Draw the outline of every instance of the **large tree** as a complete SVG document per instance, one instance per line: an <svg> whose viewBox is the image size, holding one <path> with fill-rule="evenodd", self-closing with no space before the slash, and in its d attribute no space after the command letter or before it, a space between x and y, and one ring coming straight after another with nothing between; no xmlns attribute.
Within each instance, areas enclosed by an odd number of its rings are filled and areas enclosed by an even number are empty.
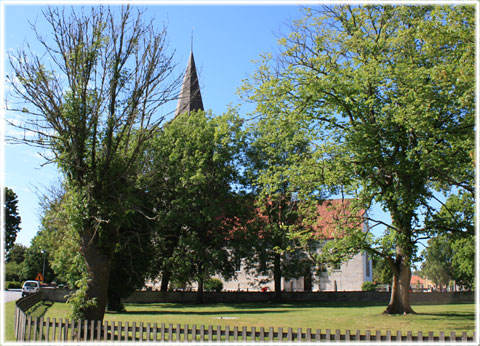
<svg viewBox="0 0 480 346"><path fill-rule="evenodd" d="M143 22L143 13L128 7L54 8L44 10L44 18L50 26L51 33L45 38L33 27L44 52L26 47L8 55L12 71L9 81L14 97L9 104L14 106L22 120L18 126L26 131L26 137L15 139L47 150L46 159L56 164L64 176L66 192L63 202L68 209L71 226L80 239L80 251L86 264L88 279L85 286L82 317L91 320L102 320L106 305L113 254L130 211L135 209L134 189L137 172L136 162L144 144L156 131L163 120L158 108L176 96L175 91L178 85L178 78L172 78L172 55L167 52L165 27L159 31L153 22Z"/></svg>
<svg viewBox="0 0 480 346"><path fill-rule="evenodd" d="M236 166L241 152L240 147L242 142L240 132L241 122L237 115L228 113L220 117L213 117L202 111L180 114L162 130L151 144L146 155L146 170L143 177L154 209L157 233L154 242L159 251L157 270L164 276L173 274L172 280L198 282L198 301L202 302L203 283L213 275L220 274L227 278L233 277L235 270L232 248L230 247L235 227L238 227L239 213L242 209L241 194L238 190L239 174Z"/></svg>
<svg viewBox="0 0 480 346"><path fill-rule="evenodd" d="M18 209L18 197L12 189L5 187L4 190L4 206L5 228L5 253L8 257L8 253L13 247L18 233L21 229L20 225L21 219Z"/></svg>
<svg viewBox="0 0 480 346"><path fill-rule="evenodd" d="M438 199L437 190L448 194L452 185L473 194L474 114L474 6L326 6L319 9L306 9L304 18L293 23L290 35L280 39L281 51L275 60L267 57L245 87L251 100L258 104L257 111L272 118L288 115L316 133L314 143L328 142L327 146L317 145L318 161L336 160L334 173L347 192L356 198L351 207L367 209L375 202L391 216L391 222L369 219L370 229L378 225L385 226L385 234L375 243L369 245L369 236L353 230L345 233L338 250L366 249L387 260L393 273L392 295L386 313L412 313L408 294L411 274L411 265L415 255L417 241L432 234L422 223L425 216L435 212L432 201Z"/></svg>
<svg viewBox="0 0 480 346"><path fill-rule="evenodd" d="M151 269L150 264L157 254L152 251L152 221L146 218L144 213L149 200L144 191L137 190L136 209L129 213L128 221L123 224L118 236L118 243L114 250L110 274L111 278L109 282L107 305L108 310L115 311L123 310L121 299L129 296L136 289L143 287L147 276ZM68 207L65 202L65 191L61 189L55 190L51 189L50 196L43 196L43 214L41 228L33 240L48 253L48 262L51 266L55 274L55 279L59 282L66 283L72 288L81 288L88 280L87 269L80 252L81 246L80 238L68 221L69 214ZM69 299L72 306L72 319L81 318L81 300L84 293L80 290Z"/></svg>
<svg viewBox="0 0 480 346"><path fill-rule="evenodd" d="M307 268L309 262L305 255L297 247L290 234L301 222L301 209L298 203L299 183L297 175L308 175L305 163L311 160L312 149L306 132L295 120L288 117L284 117L280 115L274 119L262 116L248 128L249 137L249 144L246 157L246 162L248 182L255 199L255 213L247 233L250 237L251 252L247 254L244 261L247 269L261 275L267 276L274 282L275 300L281 300L282 284L282 279L297 278L309 272ZM266 282L257 282L260 286ZM322 193L316 193L317 198Z"/></svg>

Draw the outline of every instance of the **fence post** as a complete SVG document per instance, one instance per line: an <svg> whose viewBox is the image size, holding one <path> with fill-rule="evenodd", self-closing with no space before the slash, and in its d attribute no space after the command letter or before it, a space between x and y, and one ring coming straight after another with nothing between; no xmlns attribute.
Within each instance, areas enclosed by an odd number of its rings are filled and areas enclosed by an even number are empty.
<svg viewBox="0 0 480 346"><path fill-rule="evenodd" d="M139 341L142 342L143 342L144 329L144 325L143 322L140 322L139 331Z"/></svg>
<svg viewBox="0 0 480 346"><path fill-rule="evenodd" d="M151 324L149 323L147 323L146 332L146 342L150 342L151 340Z"/></svg>
<svg viewBox="0 0 480 346"><path fill-rule="evenodd" d="M69 321L67 318L65 321L65 326L63 332L63 340L61 341L68 341L68 335Z"/></svg>
<svg viewBox="0 0 480 346"><path fill-rule="evenodd" d="M135 343L136 339L136 332L137 334L136 322L133 322L132 325L132 341L134 341Z"/></svg>
<svg viewBox="0 0 480 346"><path fill-rule="evenodd" d="M225 341L228 343L230 340L230 326L227 325L225 328Z"/></svg>
<svg viewBox="0 0 480 346"><path fill-rule="evenodd" d="M42 316L39 321L39 337L40 335L39 341L43 341L44 337L44 327L43 322L44 324L44 319Z"/></svg>
<svg viewBox="0 0 480 346"><path fill-rule="evenodd" d="M213 327L210 325L208 328L208 340L210 343L213 339Z"/></svg>
<svg viewBox="0 0 480 346"><path fill-rule="evenodd" d="M38 319L36 318L33 319L34 331L33 340L36 341L37 339L38 323Z"/></svg>
<svg viewBox="0 0 480 346"><path fill-rule="evenodd" d="M315 342L320 342L321 340L321 331L320 329L316 329L315 340Z"/></svg>
<svg viewBox="0 0 480 346"><path fill-rule="evenodd" d="M175 342L180 342L180 330L182 327L177 322L177 326L175 328Z"/></svg>
<svg viewBox="0 0 480 346"><path fill-rule="evenodd" d="M56 318L53 318L53 323L52 321L53 326L52 335L52 341L55 342L56 340L57 326L57 322Z"/></svg>
<svg viewBox="0 0 480 346"><path fill-rule="evenodd" d="M50 332L50 319L49 316L46 320L46 324L45 329L46 329L45 338L46 341L51 341L49 340Z"/></svg>
<svg viewBox="0 0 480 346"><path fill-rule="evenodd" d="M161 327L160 331L161 335L159 336L161 336L160 341L163 341L161 342L165 341L165 324L163 323L161 323Z"/></svg>
<svg viewBox="0 0 480 346"><path fill-rule="evenodd" d="M307 342L311 342L312 340L312 332L311 328L307 328L306 335L306 340Z"/></svg>
<svg viewBox="0 0 480 346"><path fill-rule="evenodd" d="M129 323L128 320L125 324L124 329L124 340L126 343L129 339Z"/></svg>
<svg viewBox="0 0 480 346"><path fill-rule="evenodd" d="M153 341L156 342L157 342L157 332L158 326L157 328L158 324L156 323L154 323L153 326Z"/></svg>
<svg viewBox="0 0 480 346"><path fill-rule="evenodd" d="M27 331L26 340L29 341L31 340L31 327L32 317L30 316L28 316L27 325Z"/></svg>

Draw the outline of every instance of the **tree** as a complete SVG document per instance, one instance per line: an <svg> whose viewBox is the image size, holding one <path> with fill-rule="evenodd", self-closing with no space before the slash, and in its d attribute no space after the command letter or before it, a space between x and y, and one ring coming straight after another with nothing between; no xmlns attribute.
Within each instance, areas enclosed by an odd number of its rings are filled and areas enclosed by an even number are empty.
<svg viewBox="0 0 480 346"><path fill-rule="evenodd" d="M467 289L476 289L475 260L476 250L475 241L475 237L473 235L457 239L452 244L452 249L454 253L452 261L452 265L454 268L455 281L457 285L463 286Z"/></svg>
<svg viewBox="0 0 480 346"><path fill-rule="evenodd" d="M48 259L49 255L47 251L43 248L35 237L30 245L25 252L25 257L22 268L22 276L27 280L34 280L40 272L43 275L45 283L50 283L55 280L55 276L54 272L49 263Z"/></svg>
<svg viewBox="0 0 480 346"><path fill-rule="evenodd" d="M377 284L391 284L393 276L393 274L391 270L388 262L383 258L373 258L373 281Z"/></svg>
<svg viewBox="0 0 480 346"><path fill-rule="evenodd" d="M110 275L107 304L107 308L112 311L123 311L121 299L129 296L134 290L143 286L147 275L151 269L150 264L155 255L152 250L152 221L148 220L141 212L137 211L130 214L128 220L119 233L119 241L114 251ZM72 288L80 288L88 278L86 267L80 252L81 243L77 233L73 231L68 222L68 211L63 203L65 191L61 189L51 190L51 196L43 196L43 209L42 227L34 239L49 255L49 262L55 274L56 280L60 282L65 282ZM137 195L139 202L136 203L140 211L144 207L141 201L146 199L144 191L138 191ZM80 317L77 304L73 304L72 317ZM70 297L70 302L77 302L78 294Z"/></svg>
<svg viewBox="0 0 480 346"><path fill-rule="evenodd" d="M349 231L338 244L338 252L364 249L387 260L393 273L392 292L386 313L394 314L413 313L409 300L409 285L417 241L432 234L421 224L424 217L435 212L431 202L438 199L434 192L442 191L448 194L452 186L472 194L474 139L474 6L325 6L320 9L306 9L304 18L293 23L291 35L280 40L282 49L275 62L267 56L245 87L249 100L257 103L257 112L270 117L289 117L313 132L317 149L317 161L322 162L335 160L336 185L355 198L352 207L367 210L375 202L391 215L391 223L369 218L371 229L379 225L386 226L384 236L372 243L369 233Z"/></svg>
<svg viewBox="0 0 480 346"><path fill-rule="evenodd" d="M23 122L19 127L35 136L13 139L19 142L47 149L47 161L55 163L63 174L66 191L63 202L68 211L70 226L80 239L80 252L85 262L88 278L84 285L80 311L83 319L102 321L106 305L113 254L120 238L120 234L131 210L135 210L134 188L137 174L136 162L145 142L157 131L164 118L158 108L174 97L180 78L172 78L173 65L172 56L167 52L165 28L157 33L155 24L142 22L143 13L126 6L114 11L107 7L92 7L90 11L85 10L49 8L43 14L51 29L50 40L44 37L33 27L37 39L45 51L39 54L28 48L8 55L12 72L8 79L16 102L15 110L22 116Z"/></svg>
<svg viewBox="0 0 480 346"><path fill-rule="evenodd" d="M451 241L446 235L442 235L430 239L428 242L428 247L422 252L422 256L424 259L421 270L424 275L435 283L439 287L448 285L450 281L454 279L454 270L452 261L453 259L453 250L450 241Z"/></svg>
<svg viewBox="0 0 480 346"><path fill-rule="evenodd" d="M234 184L238 182L238 173L236 164L239 154L241 120L232 112L220 117L212 117L200 111L181 114L169 123L155 139L147 151L146 160L145 185L156 212L157 234L154 241L159 251L157 269L162 273L171 273L178 282L198 282L198 303L203 301L203 286L206 280L217 273L226 278L233 277L235 270L233 256L230 246L241 207L241 194Z"/></svg>
<svg viewBox="0 0 480 346"><path fill-rule="evenodd" d="M306 132L292 119L279 117L272 119L268 117L262 117L252 124L249 129L249 145L247 151L247 176L255 201L254 223L250 224L249 230L250 236L251 252L245 256L245 264L247 269L261 275L269 276L274 281L275 300L281 300L282 278L288 279L297 278L308 272L309 262L304 253L298 250L294 240L290 236L290 232L301 223L301 214L298 201L298 179L299 171L307 175L302 165L311 158L311 150ZM265 283L259 282L259 286Z"/></svg>
<svg viewBox="0 0 480 346"><path fill-rule="evenodd" d="M21 229L20 225L21 221L21 218L18 211L18 197L12 189L5 187L4 190L4 204L5 226L5 252L7 257L9 252L13 248L17 235L17 234Z"/></svg>
<svg viewBox="0 0 480 346"><path fill-rule="evenodd" d="M448 278L455 280L456 284L463 286L468 289L474 287L475 277L475 230L474 225L475 207L475 201L474 197L471 193L464 191L460 191L459 194L451 194L438 212L427 217L425 224L432 234L441 234L429 240L429 246L426 250L425 265L424 270L426 275L437 283L441 283L445 284Z"/></svg>
<svg viewBox="0 0 480 346"><path fill-rule="evenodd" d="M27 247L21 244L15 243L14 243L7 255L6 258L6 263L14 262L18 264L23 262L25 257L25 254Z"/></svg>
<svg viewBox="0 0 480 346"><path fill-rule="evenodd" d="M10 250L7 254L5 262L5 281L17 281L21 282L27 279L24 275L24 266L25 254L27 250L25 246L20 244L14 243Z"/></svg>

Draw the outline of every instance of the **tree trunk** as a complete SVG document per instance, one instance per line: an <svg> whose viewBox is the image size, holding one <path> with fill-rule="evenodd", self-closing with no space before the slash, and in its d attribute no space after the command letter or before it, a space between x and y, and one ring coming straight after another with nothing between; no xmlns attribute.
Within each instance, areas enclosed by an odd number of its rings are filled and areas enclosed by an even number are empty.
<svg viewBox="0 0 480 346"><path fill-rule="evenodd" d="M274 293L274 301L277 302L281 302L281 284L282 276L281 263L281 259L279 254L275 254L274 257Z"/></svg>
<svg viewBox="0 0 480 346"><path fill-rule="evenodd" d="M94 239L92 242L90 236L84 236L82 243L82 253L86 262L87 267L88 283L86 294L87 296L87 300L95 299L95 304L86 306L83 310L84 320L102 321L104 316L107 302L112 257L106 250L99 248Z"/></svg>
<svg viewBox="0 0 480 346"><path fill-rule="evenodd" d="M110 311L120 312L125 311L125 309L124 305L121 301L121 296L112 292L109 292L108 299L107 309Z"/></svg>
<svg viewBox="0 0 480 346"><path fill-rule="evenodd" d="M160 291L164 292L168 291L168 287L171 276L171 272L169 270L165 269L162 273L162 277Z"/></svg>
<svg viewBox="0 0 480 346"><path fill-rule="evenodd" d="M409 297L411 273L410 263L403 254L401 250L397 246L396 260L390 259L389 261L393 274L393 278L390 301L384 313L389 314L408 314L415 313L411 307Z"/></svg>
<svg viewBox="0 0 480 346"><path fill-rule="evenodd" d="M204 300L203 299L204 281L204 280L203 276L201 276L198 282L198 289L197 293L196 302L198 304L203 304Z"/></svg>

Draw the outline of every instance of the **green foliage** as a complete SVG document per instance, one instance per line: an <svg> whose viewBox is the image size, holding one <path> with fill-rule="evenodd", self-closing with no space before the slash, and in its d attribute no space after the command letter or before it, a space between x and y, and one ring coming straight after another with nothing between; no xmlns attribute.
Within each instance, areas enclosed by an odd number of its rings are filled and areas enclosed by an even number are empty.
<svg viewBox="0 0 480 346"><path fill-rule="evenodd" d="M74 207L72 202L69 202L69 192L58 191L57 196L50 196L51 200L44 203L44 207L41 228L34 239L48 254L48 261L54 272L55 276L57 282L67 283L71 288L76 288L76 282L86 275L86 267L85 262L80 252L80 238L78 234L75 230L75 223L74 218L77 211L73 212ZM81 208L80 205L77 210Z"/></svg>
<svg viewBox="0 0 480 346"><path fill-rule="evenodd" d="M457 284L463 286L468 289L474 287L475 276L474 273L475 242L474 233L475 200L473 195L461 190L459 194L452 194L442 206L440 211L428 217L425 224L431 234L441 234L429 240L429 246L424 252L424 261L422 270L426 276L436 283L446 285L451 280L455 280Z"/></svg>
<svg viewBox="0 0 480 346"><path fill-rule="evenodd" d="M275 283L275 291L280 292L281 278L297 278L310 270L306 268L308 260L304 252L299 250L299 245L292 235L295 231L301 233L305 231L301 221L305 216L303 212L306 205L299 205L298 200L307 195L319 197L324 193L306 183L313 175L318 166L312 158L313 152L309 142L311 134L301 126L296 119L285 115L277 108L270 110L267 114L260 113L266 109L259 107L260 116L257 121L251 124L248 129L248 136L249 144L246 154L246 173L250 187L253 191L255 209L248 231L250 250L245 253L245 265L247 270L263 275L269 276ZM281 108L281 103L271 107ZM303 247L307 247L312 244L306 242ZM258 286L265 283L259 281Z"/></svg>
<svg viewBox="0 0 480 346"><path fill-rule="evenodd" d="M452 265L454 268L454 277L457 285L463 286L468 289L474 289L477 287L475 271L475 258L476 252L475 239L474 235L463 238L457 239L453 242L452 246L453 254Z"/></svg>
<svg viewBox="0 0 480 346"><path fill-rule="evenodd" d="M26 250L25 255L25 259L23 263L22 270L22 275L28 280L34 280L39 273L43 273L44 269L44 275L45 283L49 283L54 281L55 277L54 273L49 263L48 259L49 255L43 247L35 241L35 238L34 238L30 247Z"/></svg>
<svg viewBox="0 0 480 346"><path fill-rule="evenodd" d="M428 247L421 253L424 260L422 264L422 273L431 280L438 286L442 286L447 285L454 276L454 270L452 262L453 258L453 250L451 244L451 240L447 235L442 235L433 238L428 241Z"/></svg>
<svg viewBox="0 0 480 346"><path fill-rule="evenodd" d="M210 278L205 281L204 286L205 291L210 292L221 292L221 291L223 288L223 284L221 280L216 278Z"/></svg>
<svg viewBox="0 0 480 346"><path fill-rule="evenodd" d="M233 254L228 249L232 243L233 230L237 227L239 213L246 206L242 205L242 194L237 189L240 176L236 166L240 158L242 142L240 129L242 124L238 116L233 111L220 117L213 117L199 111L179 115L158 134L146 151L145 164L145 173L142 177L140 184L146 187L156 222L156 232L154 242L156 248L154 276L160 273L173 275L171 279L180 282L201 282L219 272L225 278L233 277L235 270L232 259Z"/></svg>
<svg viewBox="0 0 480 346"><path fill-rule="evenodd" d="M4 190L4 211L5 223L4 227L5 245L5 253L7 257L9 252L14 245L17 234L21 229L20 225L21 221L18 210L18 197L12 189L5 187Z"/></svg>
<svg viewBox="0 0 480 346"><path fill-rule="evenodd" d="M377 284L392 284L393 274L389 264L388 263L384 258L375 258L374 256L373 261L373 281Z"/></svg>
<svg viewBox="0 0 480 346"><path fill-rule="evenodd" d="M364 291L375 291L376 285L376 284L370 281L366 281L362 283L361 290Z"/></svg>
<svg viewBox="0 0 480 346"><path fill-rule="evenodd" d="M5 262L7 263L14 262L18 264L23 262L25 257L25 253L27 248L23 245L16 243L10 248L10 249L7 254Z"/></svg>
<svg viewBox="0 0 480 346"><path fill-rule="evenodd" d="M28 278L25 274L24 263L22 263L10 262L5 264L4 269L5 281L24 281L28 279Z"/></svg>
<svg viewBox="0 0 480 346"><path fill-rule="evenodd" d="M87 293L88 287L87 277L83 277L75 283L75 286L78 287L77 290L68 297L67 302L70 307L70 313L69 318L75 321L83 319L85 314L86 310L93 308L97 305L97 298L89 298Z"/></svg>
<svg viewBox="0 0 480 346"><path fill-rule="evenodd" d="M18 281L5 281L5 289L17 289L22 288L22 282Z"/></svg>

